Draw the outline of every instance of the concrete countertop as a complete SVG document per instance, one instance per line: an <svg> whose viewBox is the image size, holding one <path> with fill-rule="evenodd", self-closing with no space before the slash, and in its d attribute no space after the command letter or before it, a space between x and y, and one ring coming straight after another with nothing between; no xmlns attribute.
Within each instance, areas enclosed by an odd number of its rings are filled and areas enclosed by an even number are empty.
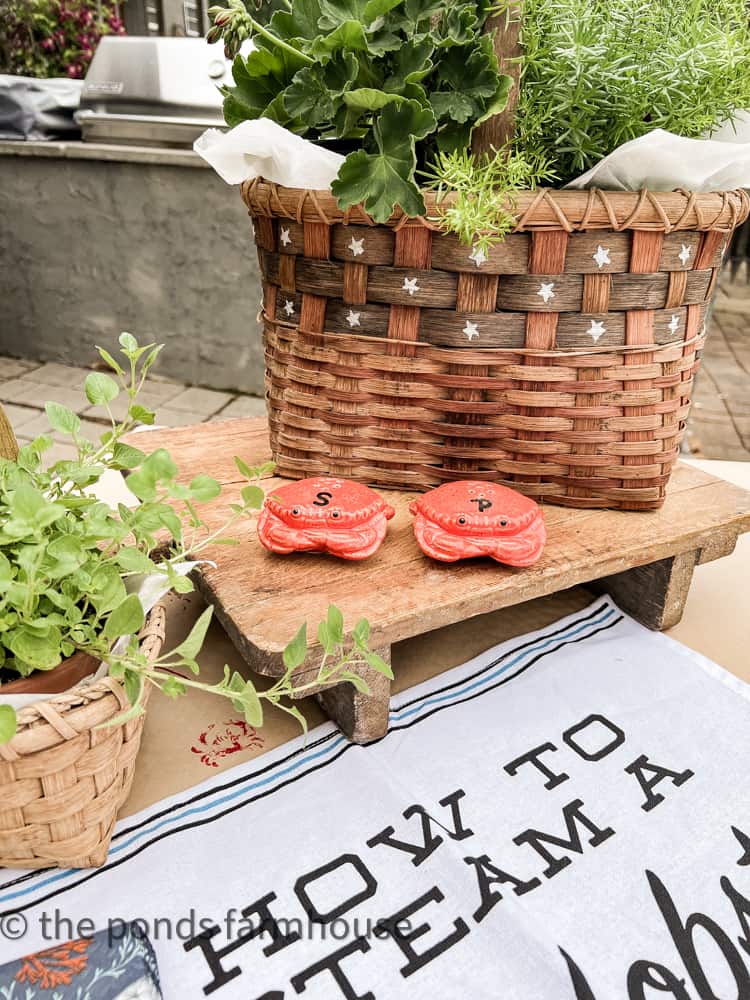
<svg viewBox="0 0 750 1000"><path fill-rule="evenodd" d="M208 164L191 149L105 144L77 141L29 140L0 140L0 155L10 156L103 161L108 162L123 162L186 167L208 168Z"/></svg>

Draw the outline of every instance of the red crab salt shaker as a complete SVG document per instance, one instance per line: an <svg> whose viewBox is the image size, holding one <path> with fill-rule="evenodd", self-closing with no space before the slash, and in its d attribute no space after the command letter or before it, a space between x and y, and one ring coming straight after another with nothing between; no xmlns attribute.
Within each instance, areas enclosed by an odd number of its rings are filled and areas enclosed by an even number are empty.
<svg viewBox="0 0 750 1000"><path fill-rule="evenodd" d="M375 491L360 483L334 477L317 477L290 483L275 490L267 496L258 523L258 535L261 542L270 551L281 554L303 551L325 552L349 560L365 559L376 552L386 535L388 521L396 512Z"/></svg>
<svg viewBox="0 0 750 1000"><path fill-rule="evenodd" d="M539 559L546 541L546 531L541 510L533 500L505 486L477 481L462 481L445 484L419 497L410 504L410 512L415 515L414 530L418 543L425 554L435 559L448 562L479 556L489 556L499 562L518 567L528 566Z"/></svg>

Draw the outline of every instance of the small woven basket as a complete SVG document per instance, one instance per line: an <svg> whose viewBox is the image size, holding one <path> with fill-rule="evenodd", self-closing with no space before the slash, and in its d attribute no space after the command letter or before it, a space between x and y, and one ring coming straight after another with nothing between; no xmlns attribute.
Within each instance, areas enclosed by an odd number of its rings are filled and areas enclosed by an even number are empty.
<svg viewBox="0 0 750 1000"><path fill-rule="evenodd" d="M18 732L9 744L0 745L0 866L32 869L52 867L92 868L103 865L107 857L115 820L130 791L144 723L143 714L115 727L98 728L128 709L129 703L121 681L108 677L90 684L84 684L18 711ZM150 613L141 635L141 650L151 661L158 656L165 636L165 609L159 604Z"/></svg>
<svg viewBox="0 0 750 1000"><path fill-rule="evenodd" d="M281 475L297 478L326 472L392 488L421 491L455 479L484 479L503 483L542 501L571 506L645 510L661 507L683 433L705 336L705 320L729 237L750 209L747 193L538 191L517 198L515 231L485 254L440 231L434 199L427 195L427 220L394 215L386 225L376 225L360 206L342 214L330 192L291 189L257 180L243 184L242 195L253 220L263 279L267 402L273 455Z"/></svg>

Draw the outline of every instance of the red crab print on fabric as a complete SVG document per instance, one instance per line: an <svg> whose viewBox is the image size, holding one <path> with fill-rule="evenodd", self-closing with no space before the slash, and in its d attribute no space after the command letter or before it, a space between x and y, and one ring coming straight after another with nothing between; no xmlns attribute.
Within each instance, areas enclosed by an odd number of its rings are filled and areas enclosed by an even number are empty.
<svg viewBox="0 0 750 1000"><path fill-rule="evenodd" d="M264 745L264 740L254 727L243 720L230 720L222 724L212 723L199 737L197 746L190 747L193 753L200 755L201 763L209 767L218 768L220 761L238 752L248 749L261 749Z"/></svg>
<svg viewBox="0 0 750 1000"><path fill-rule="evenodd" d="M365 485L334 477L317 477L287 484L273 491L266 499L258 524L258 533L261 543L272 552L282 554L305 551L325 552L347 560L363 560L377 551L386 535L387 523L395 514L394 508L374 491Z"/></svg>
<svg viewBox="0 0 750 1000"><path fill-rule="evenodd" d="M30 956L24 957L22 966L15 975L16 982L38 987L43 990L50 990L62 986L69 986L75 977L85 970L88 962L87 951L93 939L80 939L61 945L55 946Z"/></svg>
<svg viewBox="0 0 750 1000"><path fill-rule="evenodd" d="M409 509L415 517L414 530L417 541L423 551L432 558L447 562L479 556L489 556L499 562L516 567L530 566L540 558L546 541L546 531L541 510L533 500L511 489L491 483L472 481L461 481L443 485L412 501Z"/></svg>

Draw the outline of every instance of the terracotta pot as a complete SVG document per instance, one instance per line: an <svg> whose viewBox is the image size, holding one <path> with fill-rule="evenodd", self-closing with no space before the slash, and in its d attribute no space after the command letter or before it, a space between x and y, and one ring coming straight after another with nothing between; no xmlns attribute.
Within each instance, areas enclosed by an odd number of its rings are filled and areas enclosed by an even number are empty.
<svg viewBox="0 0 750 1000"><path fill-rule="evenodd" d="M100 661L86 653L78 651L70 657L64 660L56 667L48 671L36 671L28 676L0 685L0 695L19 694L56 694L64 692L76 686L80 681L96 672Z"/></svg>

